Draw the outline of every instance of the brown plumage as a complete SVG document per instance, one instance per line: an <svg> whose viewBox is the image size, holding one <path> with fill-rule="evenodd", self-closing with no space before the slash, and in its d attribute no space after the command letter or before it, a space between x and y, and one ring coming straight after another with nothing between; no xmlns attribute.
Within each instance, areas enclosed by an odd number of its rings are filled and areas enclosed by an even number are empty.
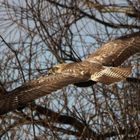
<svg viewBox="0 0 140 140"><path fill-rule="evenodd" d="M132 55L138 52L140 52L140 32L139 32L128 35L125 36L109 42L104 45L100 48L94 53L90 55L89 56L88 58L81 62L77 63L72 63L68 64L66 63L59 65L56 66L49 71L50 75L44 77L40 77L39 79L31 81L16 89L12 91L7 94L0 97L0 114L3 114L8 112L19 108L38 98L48 94L70 84L73 84L80 85L84 83L88 85L88 81L91 85L92 81L94 82L99 82L107 84L111 84L115 82L118 82L125 79L131 72L131 67L127 68L122 68L118 67L119 65Z"/></svg>
<svg viewBox="0 0 140 140"><path fill-rule="evenodd" d="M95 52L90 55L89 56L86 60L92 62L98 62L103 64L101 65L108 66L117 66L121 65L124 61L134 54L138 52L140 52L140 32L136 32L128 35L123 36L114 40L110 41L102 46Z"/></svg>
<svg viewBox="0 0 140 140"><path fill-rule="evenodd" d="M67 86L69 84L73 83L73 81L78 81L76 82L88 80L86 76L81 78L70 76L69 75L57 74L58 75L53 75L42 77L36 80L32 80L32 81L27 83L20 87L19 87L5 95L0 97L0 115L16 109L21 108L27 105L27 103L28 103L38 98L51 93L52 92L62 88L63 86ZM64 81L65 79L65 83Z"/></svg>
<svg viewBox="0 0 140 140"><path fill-rule="evenodd" d="M104 66L98 62L96 64L96 60L95 62L90 62L86 60L85 61L77 63L71 63L67 64L67 63L57 65L50 70L49 73L50 74L54 74L54 75L58 74L69 75L73 75L75 77L81 77L86 74L88 81L91 80L95 82L100 82L106 84L111 84L115 82L120 82L118 81L125 80L131 73L131 67L125 68L114 67L110 67Z"/></svg>

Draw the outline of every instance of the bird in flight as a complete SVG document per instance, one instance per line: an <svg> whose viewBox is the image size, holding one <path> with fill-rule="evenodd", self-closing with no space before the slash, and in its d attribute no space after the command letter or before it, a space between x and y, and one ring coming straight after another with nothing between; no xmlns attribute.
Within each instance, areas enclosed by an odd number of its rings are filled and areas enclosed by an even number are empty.
<svg viewBox="0 0 140 140"><path fill-rule="evenodd" d="M140 52L140 32L136 32L128 35L123 36L114 40L110 41L102 46L95 52L90 55L84 60L80 62L70 63L65 63L54 66L53 68L49 70L48 75L45 76L35 80L30 81L19 87L11 91L4 95L0 96L0 115L4 114L11 111L27 105L27 104L40 97L44 96L61 88L70 84L74 84L78 86L87 86L97 82L103 83L108 85L119 81L124 80L131 74L132 67L120 67L121 64L128 58L136 53Z"/></svg>
<svg viewBox="0 0 140 140"><path fill-rule="evenodd" d="M58 75L56 74L71 75L75 77L78 77L87 76L88 81L90 80L94 82L98 82L103 83L108 85L113 83L118 82L122 80L125 80L131 73L132 68L130 67L125 68L119 67L105 66L100 63L97 61L91 62L87 59L81 62L73 63L67 63L61 64L54 66L50 71L49 69L49 74Z"/></svg>

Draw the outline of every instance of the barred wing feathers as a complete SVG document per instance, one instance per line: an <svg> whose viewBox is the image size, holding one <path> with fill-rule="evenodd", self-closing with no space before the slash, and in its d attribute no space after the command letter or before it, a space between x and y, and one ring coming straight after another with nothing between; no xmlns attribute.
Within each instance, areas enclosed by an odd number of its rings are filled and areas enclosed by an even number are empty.
<svg viewBox="0 0 140 140"><path fill-rule="evenodd" d="M132 68L131 67L127 68L111 67L106 67L105 69L99 72L95 73L92 75L91 76L91 80L98 82L105 83L103 84L108 84L108 85L113 83L118 82L122 80L125 80L131 73Z"/></svg>
<svg viewBox="0 0 140 140"><path fill-rule="evenodd" d="M31 102L36 99L51 93L57 90L62 88L63 87L76 82L86 81L87 79L87 77L77 77L68 75L58 74L56 75L52 75L44 77L42 77L36 80L29 82L22 86L17 88L6 95L5 95L2 97L0 97L0 115L4 114L11 111L22 107L26 105L30 102Z"/></svg>

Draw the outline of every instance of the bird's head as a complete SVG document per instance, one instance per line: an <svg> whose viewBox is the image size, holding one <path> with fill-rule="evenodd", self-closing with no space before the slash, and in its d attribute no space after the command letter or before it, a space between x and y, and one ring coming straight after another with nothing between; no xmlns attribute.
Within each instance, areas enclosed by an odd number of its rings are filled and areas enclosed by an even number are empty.
<svg viewBox="0 0 140 140"><path fill-rule="evenodd" d="M54 75L60 73L64 72L63 71L63 70L67 64L65 63L61 64L56 65L48 71L48 75Z"/></svg>

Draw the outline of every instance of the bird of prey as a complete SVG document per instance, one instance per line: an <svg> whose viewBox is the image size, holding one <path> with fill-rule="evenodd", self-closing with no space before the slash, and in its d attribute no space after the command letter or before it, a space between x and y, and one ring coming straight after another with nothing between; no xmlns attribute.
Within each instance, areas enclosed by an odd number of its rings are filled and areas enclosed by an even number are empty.
<svg viewBox="0 0 140 140"><path fill-rule="evenodd" d="M57 65L50 70L49 73L49 74L53 74L55 75L60 74L67 75L71 75L75 77L81 77L86 74L88 81L91 80L95 82L98 82L106 84L111 84L115 82L118 82L127 78L131 73L131 67L125 68L118 67L106 66L103 65L97 61L91 62L87 59L81 62L73 63L66 63Z"/></svg>
<svg viewBox="0 0 140 140"><path fill-rule="evenodd" d="M91 85L92 81L94 82L100 82L106 84L111 84L115 82L118 82L125 79L131 74L131 69L133 68L129 67L125 68L119 67L125 60L136 53L140 52L140 32L136 32L128 35L126 35L111 41L107 43L102 46L95 52L88 56L88 58L80 62L71 63L67 64L68 63L61 64L54 67L49 71L49 75L40 78L36 80L33 80L24 84L23 86L17 88L2 96L0 96L0 115L4 114L8 112L19 108L26 105L30 102L38 98L46 95L61 88L70 84L75 84L79 85L82 83L86 84L88 81Z"/></svg>

